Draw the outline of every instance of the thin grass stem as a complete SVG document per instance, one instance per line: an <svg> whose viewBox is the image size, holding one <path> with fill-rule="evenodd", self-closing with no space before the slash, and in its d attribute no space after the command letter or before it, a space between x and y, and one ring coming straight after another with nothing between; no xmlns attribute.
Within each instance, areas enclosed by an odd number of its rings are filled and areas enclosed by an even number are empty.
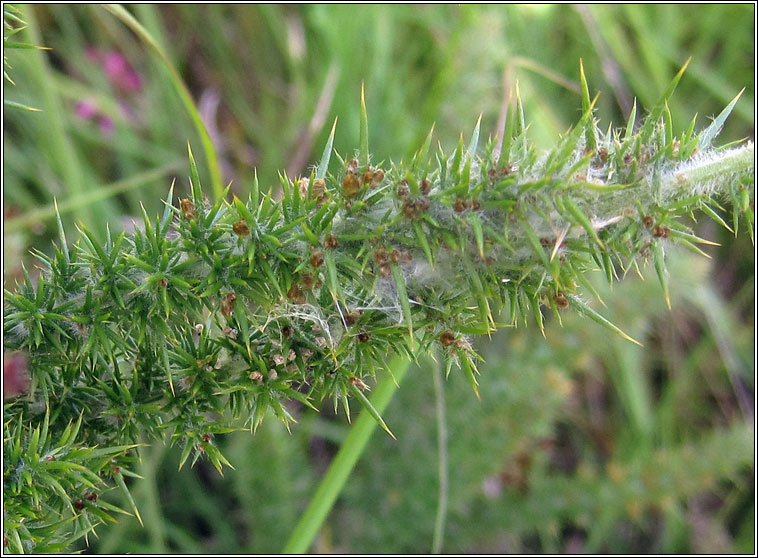
<svg viewBox="0 0 758 558"><path fill-rule="evenodd" d="M355 423L318 487L309 506L290 537L282 552L286 554L300 554L307 553L320 528L330 511L378 424L374 417L365 409ZM396 357L390 365L392 375L385 376L376 387L370 401L379 413L383 412L392 398L409 367L410 361L401 357Z"/></svg>
<svg viewBox="0 0 758 558"><path fill-rule="evenodd" d="M103 7L135 32L145 43L154 55L165 65L172 82L194 125L201 141L209 167L212 189L215 200L221 197L223 189L220 167L217 154L211 138L189 91L163 49L153 36L130 14L119 4L108 4Z"/></svg>
<svg viewBox="0 0 758 558"><path fill-rule="evenodd" d="M445 396L443 382L443 372L439 361L436 357L433 362L433 376L437 427L438 449L438 471L439 479L438 502L431 554L441 554L444 538L444 533L447 514L449 494L449 473L447 441L448 437L446 414Z"/></svg>

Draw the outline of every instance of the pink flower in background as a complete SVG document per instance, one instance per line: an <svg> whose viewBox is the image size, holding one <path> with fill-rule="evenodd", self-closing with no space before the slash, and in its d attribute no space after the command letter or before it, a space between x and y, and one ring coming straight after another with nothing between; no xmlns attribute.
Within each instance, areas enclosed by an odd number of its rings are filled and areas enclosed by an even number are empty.
<svg viewBox="0 0 758 558"><path fill-rule="evenodd" d="M109 117L100 113L96 102L92 100L87 100L77 103L75 110L75 114L79 117L85 120L96 120L98 123L102 134L106 136L111 136L115 130L115 122Z"/></svg>
<svg viewBox="0 0 758 558"><path fill-rule="evenodd" d="M8 399L24 393L29 389L30 380L27 357L24 353L20 352L4 353L3 388L4 399Z"/></svg>
<svg viewBox="0 0 758 558"><path fill-rule="evenodd" d="M93 47L87 47L85 50L85 54L87 58L91 61L95 62L99 60L100 56L99 50L97 48Z"/></svg>
<svg viewBox="0 0 758 558"><path fill-rule="evenodd" d="M140 77L121 53L110 51L104 54L101 61L104 71L106 75L112 83L126 92L140 92L142 85Z"/></svg>
<svg viewBox="0 0 758 558"><path fill-rule="evenodd" d="M110 118L106 116L101 116L99 120L99 126L101 131L103 135L110 136L115 130L115 125L114 121Z"/></svg>
<svg viewBox="0 0 758 558"><path fill-rule="evenodd" d="M116 51L102 51L94 47L88 47L85 51L85 55L88 60L101 68L103 73L118 92L118 103L123 117L127 120L136 120L134 111L125 100L126 94L140 93L142 89L142 80L123 54ZM103 113L94 99L86 99L77 103L74 110L75 114L82 119L96 121L102 134L106 136L112 136L117 126L112 117Z"/></svg>
<svg viewBox="0 0 758 558"><path fill-rule="evenodd" d="M93 118L97 115L97 108L96 104L94 100L89 99L84 101L77 103L75 110L76 115L86 120Z"/></svg>
<svg viewBox="0 0 758 558"><path fill-rule="evenodd" d="M123 54L115 51L101 51L95 48L91 47L86 50L86 55L88 59L101 65L104 73L111 83L123 92L130 93L135 93L141 91L142 85L142 81L139 75L134 69Z"/></svg>

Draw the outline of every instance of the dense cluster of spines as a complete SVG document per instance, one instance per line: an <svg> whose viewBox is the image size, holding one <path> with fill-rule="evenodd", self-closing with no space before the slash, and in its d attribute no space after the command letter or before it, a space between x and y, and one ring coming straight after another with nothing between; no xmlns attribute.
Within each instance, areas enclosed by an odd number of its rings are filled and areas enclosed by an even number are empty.
<svg viewBox="0 0 758 558"><path fill-rule="evenodd" d="M694 134L694 123L681 137L674 137L665 103L672 87L638 130L633 113L625 130L598 132L587 93L582 120L552 152L540 157L527 141L522 108L518 102L501 146L492 142L478 152L479 124L468 147L461 140L452 156L430 153L432 134L409 164L374 164L369 160L365 107L362 115L361 148L356 157L341 161L336 174L328 174L333 131L321 161L309 177L292 180L282 176L280 198L261 192L256 178L247 200L209 202L204 193L190 152L191 193L176 204L170 192L162 216L144 220L131 236L107 234L102 242L83 227L80 241L69 249L60 222L60 243L51 258L38 253L44 271L35 283L28 275L15 293L6 292L5 349L28 352L33 383L30 395L5 404L7 532L20 533L23 515L48 525L56 506L20 509L50 492L72 509L77 522L90 510L103 520L107 504L88 496L98 483L70 480L83 466L100 479L124 479L135 440L168 430L183 449L181 463L206 454L218 469L228 463L213 443L213 435L231 430L242 417L254 430L269 410L286 422L293 421L291 401L312 406L327 397L348 409L349 395L355 396L386 427L363 393L389 354L419 355L437 346L449 369L457 362L476 391L476 359L468 336L493 332L501 314L512 324L532 318L542 327L544 306L557 315L571 307L623 335L586 302L580 292L593 290L583 272L600 267L610 281L646 259L653 259L668 299L663 250L673 241L692 247L701 240L676 218L698 208L725 224L714 210L717 191L730 197L735 208L733 228L743 215L752 229L752 163L732 164L729 151L714 157L710 143L734 103L703 134ZM28 454L49 455L52 450L69 466L56 465L57 477L33 469L33 483L27 482ZM698 191L690 174L709 162L726 169ZM76 423L78 435L66 434L66 451L53 449L61 431ZM87 456L94 451L108 458L94 466ZM25 531L26 540L48 540Z"/></svg>

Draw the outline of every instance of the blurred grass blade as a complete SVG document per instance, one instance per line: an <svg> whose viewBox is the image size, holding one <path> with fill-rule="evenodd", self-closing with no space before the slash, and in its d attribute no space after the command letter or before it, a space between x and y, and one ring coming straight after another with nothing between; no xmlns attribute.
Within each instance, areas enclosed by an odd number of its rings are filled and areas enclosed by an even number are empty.
<svg viewBox="0 0 758 558"><path fill-rule="evenodd" d="M64 102L53 78L53 70L48 58L41 52L37 50L28 56L26 65L33 82L33 86L38 88L42 98L41 108L45 115L44 133L38 134L39 145L50 159L49 163L65 186L65 192L69 195L85 194L88 184L85 168L81 163L81 158L69 133L65 117L66 113ZM27 26L25 30L33 44L41 42L39 29L33 10L29 10L25 15ZM107 211L95 213L86 208L75 216L78 219L93 223L99 226L107 215Z"/></svg>
<svg viewBox="0 0 758 558"><path fill-rule="evenodd" d="M365 84L362 82L361 91L360 127L360 148L359 163L363 166L368 166L369 162L369 152L368 129L367 110L365 100Z"/></svg>
<svg viewBox="0 0 758 558"><path fill-rule="evenodd" d="M282 552L286 554L302 554L308 552L316 535L340 493L378 423L369 411L364 411L359 416L319 485L308 508L291 535ZM406 373L410 363L407 359L397 356L389 363L394 373L383 378L376 387L370 400L377 413L383 413Z"/></svg>
<svg viewBox="0 0 758 558"><path fill-rule="evenodd" d="M124 192L132 190L162 178L172 172L180 169L183 163L178 160L160 168L142 173L113 183L80 195L76 195L58 203L58 211L62 215L112 197ZM6 234L14 233L38 223L55 217L56 213L55 205L51 204L39 209L25 213L15 218L8 219L4 224Z"/></svg>
<svg viewBox="0 0 758 558"><path fill-rule="evenodd" d="M172 82L192 121L201 140L209 167L212 189L216 200L222 196L223 186L218 158L212 141L189 91L163 49L147 30L128 12L120 4L107 4L103 7L124 23L141 38L164 65L168 71Z"/></svg>

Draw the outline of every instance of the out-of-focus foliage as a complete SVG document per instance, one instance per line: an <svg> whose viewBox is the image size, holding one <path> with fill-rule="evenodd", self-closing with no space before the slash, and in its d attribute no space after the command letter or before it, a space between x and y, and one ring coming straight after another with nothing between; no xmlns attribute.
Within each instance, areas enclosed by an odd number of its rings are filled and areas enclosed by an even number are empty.
<svg viewBox="0 0 758 558"><path fill-rule="evenodd" d="M744 230L736 238L724 229L698 225L699 236L719 241L723 247L708 249L715 263L704 270L690 260L670 269L672 311L667 310L654 274L644 283L628 282L608 293L596 282L611 319L646 345L642 351L587 322L547 323L545 340L535 328L500 333L492 345L479 345L488 362L480 379L483 403L477 403L466 381L452 373L446 387L450 466L450 509L443 551L753 552L754 468L750 446L753 410L754 250ZM358 145L360 83L365 81L370 106L372 151L399 161L419 146L434 121L439 141L450 150L482 112L482 137L494 132L506 92L517 83L531 124L529 136L546 148L577 119L580 99L576 67L582 57L592 92L603 91L597 105L599 120L623 126L635 96L639 113L653 104L684 60L694 57L669 106L675 130L685 129L696 111L700 130L743 88L754 83L753 6L537 6L162 6L139 5L128 8L156 37L192 91L221 155L222 171L236 193L247 196L254 166L264 186L276 184L279 170L300 175L319 155L335 115L340 119L334 146L340 152ZM48 54L27 50L6 51L16 86L6 87L6 99L42 109L42 113L6 110L4 131L5 281L22 275L18 264L33 245L48 253L55 224L52 200L57 196L66 231L79 219L102 238L106 223L118 231L145 207L156 213L174 175L184 184L186 142L200 143L164 69L126 27L98 6L22 6L26 26L19 41L52 47ZM303 414L290 435L273 421L265 421L254 438L242 433L219 439L220 448L237 469L221 480L206 461L176 474L178 456L157 446L142 452L144 481L129 483L147 527L125 517L88 540L97 552L276 552L283 544L347 427L343 419ZM319 539L318 550L428 552L436 507L436 458L430 364L409 375L385 418L400 441L375 439ZM753 136L753 90L747 88L720 137L725 142ZM106 496L122 509L131 510L129 501Z"/></svg>

